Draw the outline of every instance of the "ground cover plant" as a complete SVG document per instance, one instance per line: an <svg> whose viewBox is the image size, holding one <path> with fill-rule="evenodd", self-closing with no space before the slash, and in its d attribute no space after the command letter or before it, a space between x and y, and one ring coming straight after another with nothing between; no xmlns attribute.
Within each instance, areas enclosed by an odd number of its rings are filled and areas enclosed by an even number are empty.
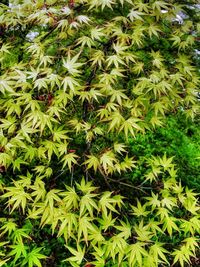
<svg viewBox="0 0 200 267"><path fill-rule="evenodd" d="M199 266L199 248L200 226L198 194L199 190L199 142L198 138L199 102L199 67L198 49L200 33L199 14L196 1L88 0L9 0L0 4L0 158L0 266L88 266L134 266Z"/></svg>

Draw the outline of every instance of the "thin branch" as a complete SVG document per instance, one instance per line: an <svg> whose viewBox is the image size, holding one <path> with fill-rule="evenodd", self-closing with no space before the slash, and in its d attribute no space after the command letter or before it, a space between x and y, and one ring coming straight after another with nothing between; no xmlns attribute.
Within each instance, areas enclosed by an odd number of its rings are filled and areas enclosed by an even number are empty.
<svg viewBox="0 0 200 267"><path fill-rule="evenodd" d="M117 180L107 177L108 178L106 179L111 181L125 186L139 190L146 194L147 193L143 190L146 189L153 189L150 187L142 187L142 188L139 186L134 186L128 183L122 182L119 180Z"/></svg>
<svg viewBox="0 0 200 267"><path fill-rule="evenodd" d="M52 29L41 38L40 42L43 42L57 27L57 23Z"/></svg>

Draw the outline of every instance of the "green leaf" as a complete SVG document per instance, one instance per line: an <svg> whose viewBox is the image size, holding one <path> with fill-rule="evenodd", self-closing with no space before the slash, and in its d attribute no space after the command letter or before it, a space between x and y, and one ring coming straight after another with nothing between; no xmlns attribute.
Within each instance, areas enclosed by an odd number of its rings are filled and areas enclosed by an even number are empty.
<svg viewBox="0 0 200 267"><path fill-rule="evenodd" d="M128 247L127 252L128 253L127 256L129 264L129 266L135 266L137 264L141 267L142 267L143 258L144 256L148 256L148 255L147 251L143 248L145 244L146 243L138 242L134 244L132 244Z"/></svg>
<svg viewBox="0 0 200 267"><path fill-rule="evenodd" d="M76 159L76 158L80 158L75 154L73 153L69 153L65 155L65 157L64 155L62 159L63 163L63 168L67 165L70 171L72 170L72 164L78 164L77 160Z"/></svg>
<svg viewBox="0 0 200 267"><path fill-rule="evenodd" d="M27 257L27 253L28 247L26 246L23 245L25 244L18 243L20 244L12 245L9 247L12 249L10 253L8 253L8 256L15 256L13 260L14 265L15 264L17 260L21 258L23 255L23 258L26 258Z"/></svg>
<svg viewBox="0 0 200 267"><path fill-rule="evenodd" d="M28 267L34 267L32 266L42 267L41 261L39 260L47 258L46 256L40 253L39 253L42 249L43 248L36 247L34 248L28 253L27 254L26 258L25 259L22 263L22 265L24 265L28 264Z"/></svg>
<svg viewBox="0 0 200 267"><path fill-rule="evenodd" d="M80 267L80 263L81 264L85 254L85 247L83 247L83 250L80 245L77 245L77 250L74 249L74 248L67 246L65 247L75 256L72 256L66 259L68 260L65 261L69 261L70 263L72 262L76 262Z"/></svg>

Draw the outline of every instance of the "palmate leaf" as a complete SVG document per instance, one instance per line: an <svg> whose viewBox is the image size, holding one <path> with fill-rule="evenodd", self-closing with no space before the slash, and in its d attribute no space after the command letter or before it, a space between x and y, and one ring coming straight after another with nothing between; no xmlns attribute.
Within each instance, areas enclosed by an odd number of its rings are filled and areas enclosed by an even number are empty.
<svg viewBox="0 0 200 267"><path fill-rule="evenodd" d="M141 205L141 204L137 198L137 207L132 205L131 206L131 207L133 211L132 215L133 214L137 216L137 217L142 216L146 217L149 213L149 211L147 211L147 205Z"/></svg>
<svg viewBox="0 0 200 267"><path fill-rule="evenodd" d="M15 161L14 159L13 165L13 169L15 172L16 169L20 171L21 167L21 164L26 165L28 165L28 163L23 160L21 160L23 159L19 157L19 159L18 157Z"/></svg>
<svg viewBox="0 0 200 267"><path fill-rule="evenodd" d="M80 15L76 17L77 21L81 24L86 23L84 24L89 24L91 21L89 17L84 15Z"/></svg>
<svg viewBox="0 0 200 267"><path fill-rule="evenodd" d="M8 129L8 133L13 133L14 129L15 131L16 125L16 117L14 116L8 116L7 119L0 119L1 123L0 128L4 130ZM13 130L10 129L13 128Z"/></svg>
<svg viewBox="0 0 200 267"><path fill-rule="evenodd" d="M51 88L54 88L56 85L59 89L60 85L60 82L61 78L58 74L50 73L52 74L48 75L48 83L50 84Z"/></svg>
<svg viewBox="0 0 200 267"><path fill-rule="evenodd" d="M67 191L61 192L58 194L63 197L65 197L61 200L64 202L65 207L67 211L73 209L77 209L79 206L79 201L80 199L78 195L73 187L66 186Z"/></svg>
<svg viewBox="0 0 200 267"><path fill-rule="evenodd" d="M37 266L38 267L42 267L41 261L39 260L47 258L46 256L40 253L40 251L43 249L39 247L36 247L34 248L28 253L27 254L26 258L23 260L22 265L22 266L27 265L29 267Z"/></svg>
<svg viewBox="0 0 200 267"><path fill-rule="evenodd" d="M92 60L92 66L96 65L97 63L99 67L102 67L102 65L105 61L105 56L104 52L100 50L96 50L93 54L93 55L90 60L91 62Z"/></svg>
<svg viewBox="0 0 200 267"><path fill-rule="evenodd" d="M83 163L87 165L87 169L93 168L96 173L98 167L100 163L98 158L96 156L92 155L88 155L87 157L89 158Z"/></svg>
<svg viewBox="0 0 200 267"><path fill-rule="evenodd" d="M59 120L60 122L61 118L61 114L64 114L65 112L64 110L55 105L52 105L48 107L47 114L51 117L57 117Z"/></svg>
<svg viewBox="0 0 200 267"><path fill-rule="evenodd" d="M148 33L151 39L154 35L158 37L159 36L159 32L163 32L162 31L159 26L154 24L150 24L148 28ZM155 64L157 63L154 61L153 60L154 64L152 65L158 66L156 67L160 68L160 63Z"/></svg>
<svg viewBox="0 0 200 267"><path fill-rule="evenodd" d="M132 71L138 75L143 72L144 67L144 63L142 62L136 62L135 66L132 68Z"/></svg>
<svg viewBox="0 0 200 267"><path fill-rule="evenodd" d="M184 206L191 214L196 215L197 215L200 210L200 207L198 205L198 200L190 201L189 202L187 198L186 197L184 204Z"/></svg>
<svg viewBox="0 0 200 267"><path fill-rule="evenodd" d="M192 236L190 237L189 237L183 240L183 241L185 244L185 246L195 254L196 248L198 248L199 244L198 246L198 239L196 237Z"/></svg>
<svg viewBox="0 0 200 267"><path fill-rule="evenodd" d="M8 51L12 48L11 44L7 43L3 43L0 49L0 53L10 54L10 51Z"/></svg>
<svg viewBox="0 0 200 267"><path fill-rule="evenodd" d="M152 231L150 231L149 225L144 225L144 223L142 219L139 224L140 225L134 225L134 231L136 232L137 236L136 235L137 240L144 242L147 241L145 242L150 242L152 237L154 236L152 235L154 235Z"/></svg>
<svg viewBox="0 0 200 267"><path fill-rule="evenodd" d="M130 170L135 167L136 167L135 163L137 162L135 161L134 161L132 157L130 158L126 155L124 159L124 161L120 162L120 169L123 171L127 171L127 169Z"/></svg>
<svg viewBox="0 0 200 267"><path fill-rule="evenodd" d="M13 232L11 237L13 241L14 244L19 244L23 245L24 244L24 240L25 238L30 240L32 239L27 233L28 229L22 228L18 228L20 229L17 229Z"/></svg>
<svg viewBox="0 0 200 267"><path fill-rule="evenodd" d="M90 3L90 9L94 8L95 7L101 7L101 8L103 11L105 7L107 7L111 9L112 9L112 5L115 3L114 0L92 0Z"/></svg>
<svg viewBox="0 0 200 267"><path fill-rule="evenodd" d="M90 92L86 91L81 91L77 94L79 94L79 98L83 104L86 100L87 101L90 102L90 98L91 98Z"/></svg>
<svg viewBox="0 0 200 267"><path fill-rule="evenodd" d="M32 197L34 197L34 203L38 202L40 200L44 201L44 199L46 195L45 183L44 183L40 177L36 177L36 179L33 185L31 186L30 186L33 191L31 194Z"/></svg>
<svg viewBox="0 0 200 267"><path fill-rule="evenodd" d="M125 69L123 68L112 68L111 73L112 76L117 77L125 77L123 73L124 71L125 73ZM131 58L128 56L123 56L126 62L130 60L131 62Z"/></svg>
<svg viewBox="0 0 200 267"><path fill-rule="evenodd" d="M96 28L92 28L90 32L92 40L96 40L100 41L102 38L103 37L105 36L105 33L103 33L104 28L103 30L103 28L99 28L95 27ZM104 55L103 51L100 50L96 51L100 53L100 55Z"/></svg>
<svg viewBox="0 0 200 267"><path fill-rule="evenodd" d="M120 125L124 122L124 119L122 115L119 111L115 111L117 112L112 112L108 118L105 118L105 119L110 121L109 128L108 132L109 131L113 131L117 128L118 129ZM101 110L102 111L99 115L101 116L99 117L103 119L104 116L107 117L106 115L108 114L109 116L109 111L107 111L105 109ZM114 104L110 106L115 108L117 105L113 103Z"/></svg>
<svg viewBox="0 0 200 267"><path fill-rule="evenodd" d="M78 63L77 61L79 57L79 54L78 54L75 56L71 58L70 54L68 54L67 60L63 59L63 64L64 68L66 68L69 74L71 74L73 76L80 74L80 70L77 69L79 68L84 64L82 63Z"/></svg>
<svg viewBox="0 0 200 267"><path fill-rule="evenodd" d="M83 124L80 120L79 122L76 118L74 119L69 121L69 123L73 128L75 130L76 134L80 132L83 128L84 125Z"/></svg>
<svg viewBox="0 0 200 267"><path fill-rule="evenodd" d="M110 55L112 56L108 56L106 60L107 64L108 67L112 65L113 65L118 69L120 64L123 65L125 65L125 63L121 58L119 55Z"/></svg>
<svg viewBox="0 0 200 267"><path fill-rule="evenodd" d="M5 167L10 165L10 164L13 160L12 156L10 154L3 152L5 153L0 153L0 164L1 166L5 166Z"/></svg>
<svg viewBox="0 0 200 267"><path fill-rule="evenodd" d="M167 109L167 107L163 104L166 104L160 101L159 101L154 103L153 102L152 107L155 111L155 115L157 118L159 113L161 113L164 117L165 112Z"/></svg>
<svg viewBox="0 0 200 267"><path fill-rule="evenodd" d="M22 208L23 213L25 213L26 203L27 205L27 200L32 200L31 196L27 193L25 192L23 186L19 186L17 187L8 187L6 188L8 192L2 195L1 197L4 198L9 198L7 202L8 204L8 205L12 207L11 212L12 212L16 209L20 207Z"/></svg>
<svg viewBox="0 0 200 267"><path fill-rule="evenodd" d="M0 236L5 235L3 234L7 233L9 237L13 231L14 232L17 228L17 224L13 221L11 220L7 220L9 221L6 221L2 227L0 229L1 231Z"/></svg>
<svg viewBox="0 0 200 267"><path fill-rule="evenodd" d="M50 209L50 212L53 213L54 207L55 204L57 203L61 203L61 200L59 196L60 190L54 189L50 190L46 195L45 201L44 203L46 207L47 205Z"/></svg>
<svg viewBox="0 0 200 267"><path fill-rule="evenodd" d="M161 9L168 10L170 4L163 1L155 1L152 5L153 9L158 10L161 14Z"/></svg>
<svg viewBox="0 0 200 267"><path fill-rule="evenodd" d="M173 43L172 45L175 46L179 46L181 42L181 39L179 35L174 35L169 39L174 42Z"/></svg>
<svg viewBox="0 0 200 267"><path fill-rule="evenodd" d="M20 243L15 245L12 245L8 246L12 249L11 252L8 253L8 256L15 256L13 260L14 265L15 264L17 260L21 258L21 257L26 258L27 254L28 246L23 246L25 245Z"/></svg>
<svg viewBox="0 0 200 267"><path fill-rule="evenodd" d="M126 90L113 90L112 89L111 94L110 102L117 102L120 106L122 105L122 101L125 100L129 99L128 98L125 93L122 93Z"/></svg>
<svg viewBox="0 0 200 267"><path fill-rule="evenodd" d="M61 237L63 234L67 244L68 237L69 239L73 234L76 229L77 231L78 225L78 216L74 213L66 213L64 216L59 218L61 221L61 225L60 223L59 230L57 236L59 237ZM54 231L56 229L52 229L54 233Z"/></svg>
<svg viewBox="0 0 200 267"><path fill-rule="evenodd" d="M107 242L106 247L106 251L105 256L107 256L108 255L112 257L113 262L115 262L117 255L118 257L118 264L120 264L123 258L127 247L127 243L124 238L118 235L111 237L109 241Z"/></svg>
<svg viewBox="0 0 200 267"><path fill-rule="evenodd" d="M28 47L27 50L27 51L37 58L39 58L43 53L43 47L41 43L34 43Z"/></svg>
<svg viewBox="0 0 200 267"><path fill-rule="evenodd" d="M125 239L126 240L130 237L132 233L131 234L132 227L127 220L127 223L126 223L122 221L120 221L121 225L119 225L115 226L116 229L120 231L121 232L116 235L118 236Z"/></svg>
<svg viewBox="0 0 200 267"><path fill-rule="evenodd" d="M121 143L114 143L114 151L120 154L124 153L122 152L127 152L126 148L125 150L126 147L127 146Z"/></svg>
<svg viewBox="0 0 200 267"><path fill-rule="evenodd" d="M185 266L185 263L190 264L190 259L191 257L195 257L194 253L190 250L189 250L187 246L183 245L182 245L179 251L179 249L174 250L174 252L172 254L174 257L175 255L173 263L174 265L175 263L179 262L180 266L183 267Z"/></svg>
<svg viewBox="0 0 200 267"><path fill-rule="evenodd" d="M137 131L143 131L142 127L139 126L138 122L142 121L138 118L135 118L131 117L130 118L124 121L121 126L119 130L120 131L121 131L123 130L127 139L128 137L129 132L133 137L135 137L135 133L134 130Z"/></svg>
<svg viewBox="0 0 200 267"><path fill-rule="evenodd" d="M57 146L57 143L47 140L45 140L45 141L41 143L44 145L44 149L46 149L43 151L47 152L48 159L49 163L52 157L53 153L54 153L58 158L59 154ZM45 157L46 159L46 156Z"/></svg>
<svg viewBox="0 0 200 267"><path fill-rule="evenodd" d="M106 240L105 239L103 235L102 230L98 227L94 225L94 230L92 230L89 232L88 239L89 243L91 241L92 243L93 248L96 244L98 244L102 243Z"/></svg>
<svg viewBox="0 0 200 267"><path fill-rule="evenodd" d="M154 194L152 191L151 195L153 196L144 198L149 201L146 203L146 205L151 207L152 211L153 210L161 206L161 200L159 200L159 196L158 194Z"/></svg>
<svg viewBox="0 0 200 267"><path fill-rule="evenodd" d="M89 212L90 215L93 219L93 214L96 209L98 212L98 207L96 203L93 199L94 198L98 195L97 194L93 194L89 193L91 194L85 194L80 200L80 204L79 202L80 208L80 216L84 215L87 212Z"/></svg>
<svg viewBox="0 0 200 267"><path fill-rule="evenodd" d="M155 66L160 69L162 67L163 63L161 63L165 60L164 59L160 53L159 51L153 51L152 50L151 55L153 59L153 61L152 61L154 66Z"/></svg>
<svg viewBox="0 0 200 267"><path fill-rule="evenodd" d="M88 194L98 189L96 188L98 187L93 186L91 181L87 182L89 181L85 181L85 180L83 177L80 183L76 183L77 189L84 193L84 194Z"/></svg>
<svg viewBox="0 0 200 267"><path fill-rule="evenodd" d="M114 153L112 151L108 151L104 153L103 153L101 157L100 158L100 164L102 164L104 171L107 172L109 167L113 168L114 167L114 163L118 161L117 160Z"/></svg>
<svg viewBox="0 0 200 267"><path fill-rule="evenodd" d="M48 216L49 216L49 210L47 207L45 210L44 204L40 204L42 203L35 205L32 210L30 209L28 209L28 214L27 218L30 219L28 218L33 219L37 219L41 217L41 213L42 215L41 224L40 224L41 226L45 224L46 217ZM47 213L47 216L46 215Z"/></svg>
<svg viewBox="0 0 200 267"><path fill-rule="evenodd" d="M54 58L50 56L44 55L41 54L40 57L40 62L39 67L42 66L45 68L48 66L46 65L49 65L53 63L53 60Z"/></svg>
<svg viewBox="0 0 200 267"><path fill-rule="evenodd" d="M4 94L9 93L13 93L15 92L14 88L15 82L8 79L9 78L3 78L1 75L0 80L0 92Z"/></svg>
<svg viewBox="0 0 200 267"><path fill-rule="evenodd" d="M72 256L66 259L65 261L70 261L68 262L72 263L74 262L78 264L73 266L80 266L85 254L85 247L81 248L81 246L79 245L77 245L77 250L74 249L74 248L67 246L65 247L75 256Z"/></svg>
<svg viewBox="0 0 200 267"><path fill-rule="evenodd" d="M175 230L179 232L179 229L177 225L176 226L177 219L171 216L166 216L164 220L163 229L163 231L167 230L167 232L168 232L171 237L174 229Z"/></svg>
<svg viewBox="0 0 200 267"><path fill-rule="evenodd" d="M114 227L116 219L117 218L113 218L112 215L112 214L110 211L108 215L106 213L106 216L103 212L101 219L99 216L97 219L97 220L100 224L102 229L105 231L107 231L109 227Z"/></svg>
<svg viewBox="0 0 200 267"><path fill-rule="evenodd" d="M44 78L40 78L35 80L34 85L35 88L38 88L38 90L45 89L43 88L47 89L48 87L47 81L46 77Z"/></svg>
<svg viewBox="0 0 200 267"><path fill-rule="evenodd" d="M165 207L165 206L170 210L172 210L173 207L177 206L177 201L175 197L169 196L165 196L161 201L163 207Z"/></svg>
<svg viewBox="0 0 200 267"><path fill-rule="evenodd" d="M18 116L19 117L22 111L20 104L17 103L12 99L8 100L4 105L4 107L7 113L7 116L10 116L12 113L13 117L16 113Z"/></svg>
<svg viewBox="0 0 200 267"><path fill-rule="evenodd" d="M86 36L83 36L77 39L77 45L79 45L80 44L82 48L85 47L89 47L90 49L93 45L94 47L94 42L90 37Z"/></svg>
<svg viewBox="0 0 200 267"><path fill-rule="evenodd" d="M77 157L79 156L74 153L69 153L65 155L65 157L64 155L62 159L63 163L63 168L67 165L70 171L72 170L72 164L78 164L77 160L75 159L80 157Z"/></svg>
<svg viewBox="0 0 200 267"><path fill-rule="evenodd" d="M158 126L163 126L163 122L161 117L157 116L153 116L150 121L150 122L152 125L154 129Z"/></svg>
<svg viewBox="0 0 200 267"><path fill-rule="evenodd" d="M146 244L142 242L138 242L134 244L129 245L127 249L127 256L129 264L130 267L134 267L137 264L141 267L143 266L143 257L148 256L148 254L144 247L145 245Z"/></svg>
<svg viewBox="0 0 200 267"><path fill-rule="evenodd" d="M162 233L163 235L163 232L161 228L158 226L163 224L162 223L158 221L158 222L153 219L151 219L148 224L149 229L155 234Z"/></svg>
<svg viewBox="0 0 200 267"><path fill-rule="evenodd" d="M147 4L149 3L142 3L144 2L140 0L135 3L134 4L135 9L139 10L140 12L143 11L146 13L148 13L150 8L151 7Z"/></svg>
<svg viewBox="0 0 200 267"><path fill-rule="evenodd" d="M67 30L69 26L69 23L67 19L62 19L61 21L60 19L57 27L58 28L60 29L60 27L62 32L63 32ZM71 12L70 8L69 11L70 12Z"/></svg>
<svg viewBox="0 0 200 267"><path fill-rule="evenodd" d="M133 9L132 9L128 15L128 17L129 17L131 21L138 20L144 21L145 20L141 17L146 14L145 13L138 11L137 11Z"/></svg>
<svg viewBox="0 0 200 267"><path fill-rule="evenodd" d="M46 207L44 203L41 204L37 206L39 206L39 209L34 209L34 210L29 212L29 218L32 218L37 219L38 217L38 215L42 214L40 223L40 227L44 227L45 225L50 223L51 221L52 223L55 216L56 209L55 207L51 208L50 205L46 205ZM51 204L53 201L52 199Z"/></svg>
<svg viewBox="0 0 200 267"><path fill-rule="evenodd" d="M157 267L159 264L160 263L167 263L169 266L169 263L165 255L166 253L170 253L163 247L163 244L156 242L154 243L156 244L154 244L150 247L149 254L152 255L153 258L156 264Z"/></svg>
<svg viewBox="0 0 200 267"><path fill-rule="evenodd" d="M100 81L99 79L99 84L104 85L108 86L109 87L113 84L115 83L117 77L114 75L112 74L114 73L108 73L104 72L104 73L99 75ZM104 86L102 87L106 88Z"/></svg>
<svg viewBox="0 0 200 267"><path fill-rule="evenodd" d="M30 112L27 116L27 123L30 122L32 123L32 128L36 129L38 128L42 134L43 130L44 132L45 127L48 127L51 132L52 132L53 121L55 123L59 122L57 120L49 115L44 113L41 111L33 111L35 112Z"/></svg>
<svg viewBox="0 0 200 267"><path fill-rule="evenodd" d="M105 259L104 255L105 251L105 247L103 248L99 246L93 246L94 250L94 252L92 253L95 258L95 261L91 262L93 264L98 267L104 267L105 265Z"/></svg>
<svg viewBox="0 0 200 267"><path fill-rule="evenodd" d="M145 36L144 32L146 28L141 25L141 27L135 27L133 32L131 36L132 45L138 45L136 46L140 48L141 47L142 47L144 40L144 36Z"/></svg>
<svg viewBox="0 0 200 267"><path fill-rule="evenodd" d="M118 212L115 207L117 203L118 207L119 206L122 204L122 200L121 198L117 199L113 197L111 197L112 192L104 192L99 201L99 209L102 211L102 215L103 213L107 218L108 213L111 211L118 213Z"/></svg>
<svg viewBox="0 0 200 267"><path fill-rule="evenodd" d="M87 245L88 243L88 236L89 232L94 231L95 231L95 229L92 223L93 219L94 218L92 218L86 215L88 214L85 215L81 217L79 217L78 224L79 224L78 231L78 241L80 241L80 239L83 235L84 242L85 241Z"/></svg>
<svg viewBox="0 0 200 267"><path fill-rule="evenodd" d="M169 169L175 165L172 163L172 161L174 157L167 158L166 153L165 153L163 157L159 159L161 167L162 166L163 167L165 171Z"/></svg>
<svg viewBox="0 0 200 267"><path fill-rule="evenodd" d="M162 173L161 168L156 166L153 166L152 169L152 171L151 171L147 174L145 176L146 179L144 180L147 181L149 180L152 184L152 181L156 181L157 180L159 176L158 175Z"/></svg>
<svg viewBox="0 0 200 267"><path fill-rule="evenodd" d="M63 129L63 127L61 126L59 127L55 127L53 130L53 141L55 142L59 142L63 139L69 139L69 136L67 135L68 131Z"/></svg>
<svg viewBox="0 0 200 267"><path fill-rule="evenodd" d="M23 121L20 126L21 126L21 128L18 132L19 137L20 135L24 138L23 139L25 138L29 143L33 143L31 139L31 134L35 133L39 130L35 129L33 129L32 124L31 122Z"/></svg>

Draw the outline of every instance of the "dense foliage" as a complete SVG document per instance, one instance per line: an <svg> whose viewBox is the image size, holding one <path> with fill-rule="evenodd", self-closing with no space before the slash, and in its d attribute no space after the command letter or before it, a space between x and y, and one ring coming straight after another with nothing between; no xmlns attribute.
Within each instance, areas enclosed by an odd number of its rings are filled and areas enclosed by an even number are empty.
<svg viewBox="0 0 200 267"><path fill-rule="evenodd" d="M181 180L183 184L200 192L200 138L199 140L200 133L200 122L198 118L195 119L195 121L186 121L183 114L176 114L176 116L168 116L165 123L165 127L158 128L154 131L149 131L144 135L138 134L135 139L130 139L129 142L130 149L129 150L131 155L133 155L137 161L137 169L133 173L128 175L128 179L130 179L136 183L140 183L145 175L146 169L145 163L146 159L151 157L152 155L157 156L161 156L166 153L167 157L173 157L173 160L177 167L177 175Z"/></svg>
<svg viewBox="0 0 200 267"><path fill-rule="evenodd" d="M0 171L1 212L0 219L0 266L135 266L173 266L198 265L198 250L200 230L198 195L185 185L198 189L199 170L199 145L198 135L199 99L198 47L200 35L199 15L194 1L90 0L10 0L0 4Z"/></svg>
<svg viewBox="0 0 200 267"><path fill-rule="evenodd" d="M22 176L9 187L4 187L5 192L2 196L7 201L12 217L2 219L1 235L5 237L1 254L8 256L9 266L23 266L27 264L41 266L39 260L46 257L40 253L42 248L35 246L40 245L42 237L38 237L37 220L42 228L49 227L53 236L58 236L57 246L67 247L65 254L61 254L59 259L52 250L51 258L56 257L56 265L65 257L70 266L83 266L85 262L90 262L96 266L157 266L161 264L170 265L177 262L182 266L190 261L191 257L195 257L195 251L198 246L198 236L200 229L197 199L195 193L188 189L184 190L180 183L175 182L176 171L171 158L156 158L150 161L151 169L146 176L146 182L156 182L150 196L145 196L140 200L136 199L125 204L121 196L108 191L102 193L95 187L83 180L74 187L68 187L64 190L52 189L47 192L41 177L37 177L32 184L33 175ZM18 216L18 212L28 218L23 225L21 220ZM60 236L64 238L59 241Z"/></svg>

